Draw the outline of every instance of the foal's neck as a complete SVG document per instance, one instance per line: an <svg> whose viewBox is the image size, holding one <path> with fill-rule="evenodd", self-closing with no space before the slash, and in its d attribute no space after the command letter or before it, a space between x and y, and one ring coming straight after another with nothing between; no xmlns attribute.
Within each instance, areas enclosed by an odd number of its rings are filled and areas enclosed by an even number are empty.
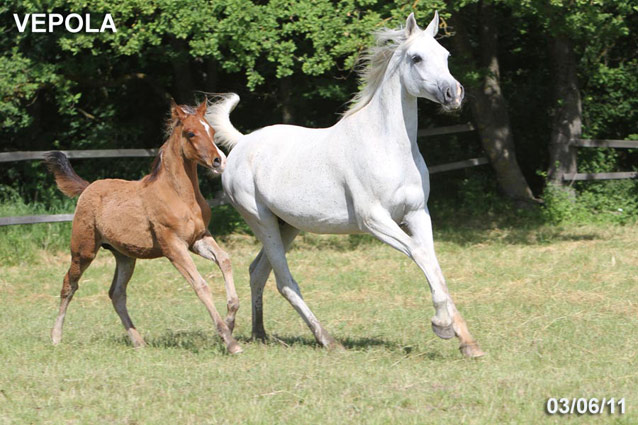
<svg viewBox="0 0 638 425"><path fill-rule="evenodd" d="M198 182L197 163L186 159L183 154L178 133L179 130L175 130L165 147L163 152L162 163L163 172L160 174L165 182L175 190L181 198L202 198Z"/></svg>

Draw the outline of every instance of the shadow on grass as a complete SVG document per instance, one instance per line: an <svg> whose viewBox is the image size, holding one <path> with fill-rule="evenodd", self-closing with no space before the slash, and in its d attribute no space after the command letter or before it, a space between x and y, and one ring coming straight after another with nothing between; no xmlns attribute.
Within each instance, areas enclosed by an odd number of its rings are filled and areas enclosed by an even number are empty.
<svg viewBox="0 0 638 425"><path fill-rule="evenodd" d="M161 348L173 348L182 349L194 353L216 351L224 354L226 350L224 343L217 335L199 330L191 331L176 331L168 330L162 335L151 337L145 337L144 339L148 347ZM113 338L113 342L117 344L132 347L132 343L127 335L120 336L122 337Z"/></svg>
<svg viewBox="0 0 638 425"><path fill-rule="evenodd" d="M355 338L348 337L344 338L338 338L337 341L342 344L347 351L366 351L375 348L382 348L390 352L404 356L416 356L430 360L443 359L443 357L440 353L432 351L428 352L420 352L411 346L403 346L391 341L386 340L379 338L369 338L371 337ZM248 337L238 337L238 341L243 345L258 344L263 344L271 346L283 346L287 348L298 347L307 347L320 350L325 350L313 337L291 336L286 336L270 334L265 342L254 340Z"/></svg>
<svg viewBox="0 0 638 425"><path fill-rule="evenodd" d="M162 335L145 339L147 346L162 349L182 349L193 353L210 352L216 352L220 354L227 354L226 347L219 336L199 330L191 331L168 331ZM430 360L441 360L445 357L434 351L422 351L412 346L403 346L394 342L375 337L353 338L347 337L338 340L347 351L358 352L363 352L376 348L381 348L397 355L408 357L417 357ZM263 344L267 346L282 346L288 349L296 347L305 347L320 350L325 350L314 338L302 336L286 336L270 334L265 342L259 341L246 336L235 336L238 342L245 350L252 346ZM126 334L121 336L109 338L110 342L117 345L132 347L132 343Z"/></svg>
<svg viewBox="0 0 638 425"><path fill-rule="evenodd" d="M604 238L601 233L594 230L589 230L585 233L579 233L559 227L543 225L514 227L501 225L497 226L483 225L467 225L451 226L447 224L438 228L434 227L435 241L443 241L453 243L462 246L467 246L485 243L498 243L510 245L545 245L557 242L568 242L591 241Z"/></svg>

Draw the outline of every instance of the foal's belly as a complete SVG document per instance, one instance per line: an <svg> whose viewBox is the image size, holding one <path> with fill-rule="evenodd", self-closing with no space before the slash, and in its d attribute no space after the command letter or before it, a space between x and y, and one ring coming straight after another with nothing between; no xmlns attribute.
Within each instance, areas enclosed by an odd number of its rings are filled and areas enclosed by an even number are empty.
<svg viewBox="0 0 638 425"><path fill-rule="evenodd" d="M157 258L163 255L151 228L150 223L140 199L136 197L128 199L102 199L102 209L96 219L96 225L101 237L103 244L107 244L123 254L135 258Z"/></svg>

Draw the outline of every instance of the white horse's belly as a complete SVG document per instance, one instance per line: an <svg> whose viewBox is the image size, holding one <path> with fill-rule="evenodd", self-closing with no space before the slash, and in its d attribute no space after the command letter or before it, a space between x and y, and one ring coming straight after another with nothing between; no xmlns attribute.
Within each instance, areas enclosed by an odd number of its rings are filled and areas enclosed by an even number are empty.
<svg viewBox="0 0 638 425"><path fill-rule="evenodd" d="M289 224L299 229L310 232L317 233L357 233L360 231L357 223L354 217L350 214L346 203L329 203L317 204L307 200L304 193L297 192L293 193L289 192L284 194L284 196L276 196L281 192L277 192L274 197L271 192L271 198L265 201L269 209L276 215Z"/></svg>
<svg viewBox="0 0 638 425"><path fill-rule="evenodd" d="M344 188L338 180L327 176L330 172L329 167L323 167L320 163L304 167L298 167L293 171L274 172L270 178L257 174L255 181L258 196L273 213L291 225L302 230L317 233L354 233L359 231L357 223L353 213L352 202L347 196ZM324 179L316 179L316 175L328 177Z"/></svg>
<svg viewBox="0 0 638 425"><path fill-rule="evenodd" d="M338 169L326 156L307 148L303 139L289 138L271 139L254 133L242 139L229 155L226 169L222 176L224 189L235 205L250 215L259 216L259 208L264 207L289 224L301 230L316 233L356 233L360 231L351 206L351 200L347 197L341 178L335 175ZM294 155L285 155L294 150ZM292 156L296 159L287 159Z"/></svg>

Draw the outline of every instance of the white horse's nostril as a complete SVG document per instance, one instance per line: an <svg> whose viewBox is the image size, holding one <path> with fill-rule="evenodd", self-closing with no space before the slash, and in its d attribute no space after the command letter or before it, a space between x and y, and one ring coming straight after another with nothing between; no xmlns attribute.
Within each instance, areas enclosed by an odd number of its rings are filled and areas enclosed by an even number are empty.
<svg viewBox="0 0 638 425"><path fill-rule="evenodd" d="M461 97L463 92L462 86L461 86L459 82L457 82L457 96Z"/></svg>

